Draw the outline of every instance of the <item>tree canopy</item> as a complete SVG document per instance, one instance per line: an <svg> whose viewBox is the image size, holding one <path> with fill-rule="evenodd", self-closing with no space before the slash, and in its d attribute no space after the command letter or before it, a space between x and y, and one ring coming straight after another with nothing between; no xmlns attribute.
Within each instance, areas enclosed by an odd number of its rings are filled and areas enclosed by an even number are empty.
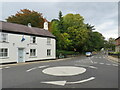
<svg viewBox="0 0 120 90"><path fill-rule="evenodd" d="M33 10L34 11L32 11L28 9L23 9L21 10L14 15L9 16L6 20L8 21L6 22L10 22L19 24L28 25L28 23L31 23L32 26L35 27L43 28L44 19L42 15L42 13L39 13Z"/></svg>
<svg viewBox="0 0 120 90"><path fill-rule="evenodd" d="M80 52L89 51L100 50L103 46L104 48L104 38L101 33L97 32L94 32L95 29L94 26L91 25L87 23L86 25L84 22L84 18L79 14L73 14L71 13L64 16L62 16L62 12L60 10L59 15L59 19L56 19L52 20L51 24L52 32L56 37L57 41L57 49L66 50L73 50L75 49Z"/></svg>

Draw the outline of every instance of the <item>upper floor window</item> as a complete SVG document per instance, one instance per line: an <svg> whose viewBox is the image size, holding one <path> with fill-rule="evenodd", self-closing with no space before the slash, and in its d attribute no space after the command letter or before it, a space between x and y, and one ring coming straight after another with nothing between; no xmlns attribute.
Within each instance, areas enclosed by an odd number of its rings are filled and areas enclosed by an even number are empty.
<svg viewBox="0 0 120 90"><path fill-rule="evenodd" d="M47 44L51 44L51 38L47 38Z"/></svg>
<svg viewBox="0 0 120 90"><path fill-rule="evenodd" d="M30 56L36 56L36 49L30 49Z"/></svg>
<svg viewBox="0 0 120 90"><path fill-rule="evenodd" d="M8 55L8 49L6 48L1 48L0 51L0 57L7 57Z"/></svg>
<svg viewBox="0 0 120 90"><path fill-rule="evenodd" d="M51 49L47 49L47 56L51 56Z"/></svg>
<svg viewBox="0 0 120 90"><path fill-rule="evenodd" d="M36 37L35 36L31 36L30 43L36 43Z"/></svg>
<svg viewBox="0 0 120 90"><path fill-rule="evenodd" d="M3 42L7 42L8 38L8 34L6 33L1 33L1 41Z"/></svg>

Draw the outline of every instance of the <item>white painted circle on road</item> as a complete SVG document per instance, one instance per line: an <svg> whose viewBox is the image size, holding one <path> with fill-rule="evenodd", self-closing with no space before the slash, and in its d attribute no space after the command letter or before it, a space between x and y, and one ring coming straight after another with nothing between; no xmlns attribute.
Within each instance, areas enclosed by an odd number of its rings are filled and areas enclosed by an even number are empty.
<svg viewBox="0 0 120 90"><path fill-rule="evenodd" d="M86 70L86 69L82 67L68 66L59 66L57 67L52 67L44 69L42 72L45 74L56 76L71 76L81 74L85 72Z"/></svg>

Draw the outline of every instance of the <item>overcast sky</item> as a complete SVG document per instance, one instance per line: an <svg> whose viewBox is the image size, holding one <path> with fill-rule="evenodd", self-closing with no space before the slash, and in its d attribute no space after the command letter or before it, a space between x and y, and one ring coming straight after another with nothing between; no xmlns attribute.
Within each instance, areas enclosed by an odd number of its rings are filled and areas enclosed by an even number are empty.
<svg viewBox="0 0 120 90"><path fill-rule="evenodd" d="M51 21L53 19L58 18L58 14L60 10L61 12L62 10L63 16L69 13L78 14L79 14L84 17L85 21L85 23L88 23L92 25L95 25L96 31L98 31L103 34L103 36L107 39L111 37L116 38L118 37L118 2L3 2L2 5L2 17L0 17L0 20L5 20L8 16L13 15L18 11L20 11L20 9L26 9L34 10L43 14L43 16L47 18L47 20ZM0 7L1 9L1 4Z"/></svg>

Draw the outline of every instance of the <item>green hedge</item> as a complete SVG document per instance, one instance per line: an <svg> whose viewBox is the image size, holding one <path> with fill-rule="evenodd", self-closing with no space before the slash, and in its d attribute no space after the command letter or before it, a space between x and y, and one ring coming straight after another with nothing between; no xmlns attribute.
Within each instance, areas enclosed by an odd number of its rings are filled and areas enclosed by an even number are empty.
<svg viewBox="0 0 120 90"><path fill-rule="evenodd" d="M110 55L116 55L120 54L120 52L109 52Z"/></svg>
<svg viewBox="0 0 120 90"><path fill-rule="evenodd" d="M79 53L80 52L68 51L62 50L58 50L57 49L56 54L57 57L62 56L62 58L67 57L67 55L78 55Z"/></svg>

